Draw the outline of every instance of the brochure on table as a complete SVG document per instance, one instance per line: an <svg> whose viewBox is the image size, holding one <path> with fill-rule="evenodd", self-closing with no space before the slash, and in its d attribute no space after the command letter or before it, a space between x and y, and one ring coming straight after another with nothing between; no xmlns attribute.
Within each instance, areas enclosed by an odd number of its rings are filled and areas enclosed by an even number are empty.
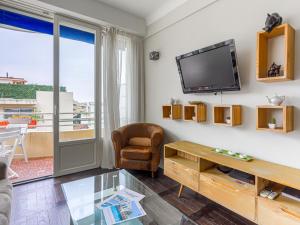
<svg viewBox="0 0 300 225"><path fill-rule="evenodd" d="M133 191L126 188L119 191L104 201L98 204L97 207L102 210L105 220L106 224L109 225L120 223L121 223L141 217L146 215L145 211L144 210L140 204L139 201L143 199L145 196L136 192Z"/></svg>

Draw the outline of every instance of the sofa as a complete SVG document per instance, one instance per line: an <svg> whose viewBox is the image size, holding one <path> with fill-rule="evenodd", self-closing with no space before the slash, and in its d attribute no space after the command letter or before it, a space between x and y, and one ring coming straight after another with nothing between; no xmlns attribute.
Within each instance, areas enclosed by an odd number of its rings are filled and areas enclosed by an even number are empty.
<svg viewBox="0 0 300 225"><path fill-rule="evenodd" d="M12 185L8 179L7 178L7 167L5 163L1 162L0 163L0 224L3 225L9 225L10 221L11 206L12 194Z"/></svg>
<svg viewBox="0 0 300 225"><path fill-rule="evenodd" d="M122 127L112 132L111 136L115 152L115 167L117 168L139 170L152 171L152 177L154 177L159 165L160 161L160 148L163 142L164 134L163 129L159 126L154 124L146 123L134 123Z"/></svg>

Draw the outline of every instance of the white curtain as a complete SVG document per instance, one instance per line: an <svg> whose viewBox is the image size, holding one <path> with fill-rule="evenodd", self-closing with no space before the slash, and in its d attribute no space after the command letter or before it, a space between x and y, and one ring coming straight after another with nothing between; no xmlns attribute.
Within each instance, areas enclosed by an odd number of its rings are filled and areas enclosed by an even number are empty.
<svg viewBox="0 0 300 225"><path fill-rule="evenodd" d="M144 120L144 89L144 52L143 41L141 38L134 36L129 36L130 41L128 47L128 58L127 56L128 64L127 62L128 68L128 72L126 76L128 85L128 106L127 108L128 112L127 123L138 122L143 122Z"/></svg>
<svg viewBox="0 0 300 225"><path fill-rule="evenodd" d="M103 150L101 166L103 168L113 168L114 162L114 152L111 140L111 132L123 125L133 122L144 122L144 69L143 46L143 42L141 38L118 32L117 30L112 28L104 34L103 39L102 64L103 104L104 129L103 140Z"/></svg>
<svg viewBox="0 0 300 225"><path fill-rule="evenodd" d="M110 139L110 135L113 130L120 126L119 107L120 85L120 81L121 77L118 68L117 58L118 54L117 48L117 33L115 29L110 29L103 37L102 63L102 87L103 117L103 121L104 125L103 134L103 151L101 159L101 168L113 168L113 160L112 147Z"/></svg>

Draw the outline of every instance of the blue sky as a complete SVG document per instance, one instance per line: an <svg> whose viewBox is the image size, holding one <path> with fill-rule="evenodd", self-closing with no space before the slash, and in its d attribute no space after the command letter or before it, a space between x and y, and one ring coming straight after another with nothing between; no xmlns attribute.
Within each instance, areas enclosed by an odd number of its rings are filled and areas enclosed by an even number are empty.
<svg viewBox="0 0 300 225"><path fill-rule="evenodd" d="M16 31L3 28L0 28L0 76L5 76L8 71L9 76L25 78L30 84L40 84L53 85L53 36L45 34L26 32ZM94 86L94 47L92 44L61 38L60 55L60 71L61 75L60 80L60 86L67 86L67 91L74 92L74 99L81 102L93 101Z"/></svg>

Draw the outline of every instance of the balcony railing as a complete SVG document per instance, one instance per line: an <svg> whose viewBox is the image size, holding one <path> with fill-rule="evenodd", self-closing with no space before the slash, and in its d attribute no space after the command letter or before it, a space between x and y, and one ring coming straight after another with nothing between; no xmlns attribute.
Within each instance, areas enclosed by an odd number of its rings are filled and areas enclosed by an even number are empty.
<svg viewBox="0 0 300 225"><path fill-rule="evenodd" d="M45 157L49 157L53 156L53 113L29 112L0 112L0 128L4 128L8 127L10 121L14 123L19 122L15 120L28 120L28 128L24 140L24 146L26 150L27 154L29 158ZM94 137L95 135L94 127L95 123L94 116L94 112L84 112L80 113L70 112L63 112L65 113L60 113L59 130L60 141L65 141L85 139L89 139ZM82 118L74 118L74 115L77 115L80 114ZM17 153L21 153L21 149L17 149ZM37 121L33 123L32 121Z"/></svg>
<svg viewBox="0 0 300 225"><path fill-rule="evenodd" d="M34 125L29 123L28 125L32 125L27 128L32 129L40 127L52 127L53 125L53 113L28 112L0 112L0 126L7 126L1 124L2 121L5 125L5 122L9 122L10 119L28 119L32 121L37 121ZM59 122L61 127L68 126L72 126L80 124L83 124L93 126L95 118L90 116L94 116L94 112L81 112L77 113L73 112L62 112L64 113L59 113L60 117ZM74 115L78 115L85 116L80 118L74 117L72 116ZM47 123L50 121L52 123Z"/></svg>

